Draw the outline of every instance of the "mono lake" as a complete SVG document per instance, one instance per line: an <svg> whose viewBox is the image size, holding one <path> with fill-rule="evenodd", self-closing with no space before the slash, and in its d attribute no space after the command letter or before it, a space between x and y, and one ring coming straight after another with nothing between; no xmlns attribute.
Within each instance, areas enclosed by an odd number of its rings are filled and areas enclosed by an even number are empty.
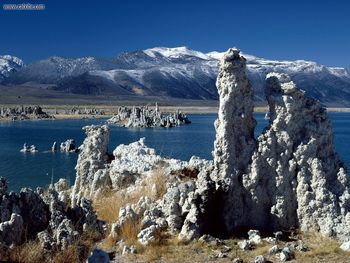
<svg viewBox="0 0 350 263"><path fill-rule="evenodd" d="M79 146L85 137L82 127L88 125L105 123L100 119L90 119L88 120L24 121L12 122L0 122L0 175L8 178L10 190L18 190L23 187L47 186L52 179L56 181L60 178L68 178L73 185L75 178L75 167L78 155L74 153L55 153L49 152L54 141L59 144L67 139L74 139ZM172 128L126 128L111 126L111 136L109 146L109 152L113 151L117 145L130 143L145 137L146 145L155 149L157 153L163 156L187 160L193 155L208 159L212 159L211 153L215 136L214 122L217 116L216 114L189 115L193 124ZM350 113L329 113L333 125L335 146L342 160L350 167ZM258 122L256 130L256 135L260 134L267 123L262 113L253 114ZM40 151L34 154L30 153L23 153L19 151L25 142L30 145L35 144Z"/></svg>

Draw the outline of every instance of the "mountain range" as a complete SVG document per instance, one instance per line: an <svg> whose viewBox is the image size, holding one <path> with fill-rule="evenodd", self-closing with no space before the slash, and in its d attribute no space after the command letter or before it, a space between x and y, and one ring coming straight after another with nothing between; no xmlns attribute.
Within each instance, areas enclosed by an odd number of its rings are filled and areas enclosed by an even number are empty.
<svg viewBox="0 0 350 263"><path fill-rule="evenodd" d="M24 64L22 60L16 57L8 55L4 55L6 56L0 56L0 81L2 81L13 73L23 68Z"/></svg>
<svg viewBox="0 0 350 263"><path fill-rule="evenodd" d="M200 100L217 100L218 96L215 84L218 68L218 62L224 52L215 52L204 53L184 47L169 48L165 47L157 47L148 49L122 53L112 58L98 58L94 57L72 58L52 57L26 65L18 58L11 56L0 56L0 80L2 84L7 86L16 85L33 85L44 84L56 91L75 94L113 96L118 95L163 97ZM280 61L261 58L242 53L247 60L247 70L248 76L255 89L255 99L258 104L265 104L265 99L263 93L266 74L273 71L287 73L297 85L311 96L318 99L328 106L350 106L350 69L338 67L327 67L314 62L302 60L290 61Z"/></svg>

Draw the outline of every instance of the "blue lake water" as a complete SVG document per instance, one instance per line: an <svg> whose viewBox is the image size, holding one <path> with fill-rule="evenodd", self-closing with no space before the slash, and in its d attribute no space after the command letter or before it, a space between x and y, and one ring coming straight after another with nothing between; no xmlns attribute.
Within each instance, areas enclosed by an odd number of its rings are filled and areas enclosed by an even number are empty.
<svg viewBox="0 0 350 263"><path fill-rule="evenodd" d="M74 169L78 154L73 154L44 152L50 149L54 141L60 143L70 138L75 139L77 146L81 144L85 136L81 127L92 124L101 124L105 120L67 120L43 121L0 122L0 175L8 178L10 190L18 190L23 187L47 186L53 177L54 182L61 177L69 179L74 184L75 173ZM217 116L216 114L205 114L201 115L190 115L193 124L169 129L163 128L139 129L132 128L112 127L109 149L111 152L118 144L127 144L135 141L142 137L146 137L146 144L150 147L155 148L159 155L187 160L193 155L208 159L212 159L211 153L215 136L214 122ZM349 146L350 138L350 113L330 113L334 131L336 149L349 168L350 165L350 150ZM36 145L40 152L33 154L19 152L24 142ZM256 113L255 117L259 123L256 129L256 135L260 134L267 123L262 113Z"/></svg>

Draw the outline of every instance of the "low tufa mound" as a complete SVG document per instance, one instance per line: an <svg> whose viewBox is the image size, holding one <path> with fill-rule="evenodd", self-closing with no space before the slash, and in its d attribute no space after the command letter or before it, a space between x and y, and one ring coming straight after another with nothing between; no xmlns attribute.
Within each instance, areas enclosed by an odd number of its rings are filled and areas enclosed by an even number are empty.
<svg viewBox="0 0 350 263"><path fill-rule="evenodd" d="M45 192L41 187L34 191L28 188L24 188L19 193L11 192L7 193L7 183L4 177L0 177L0 245L5 245L9 247L19 245L37 238L42 248L48 252L66 249L70 245L72 244L84 233L95 231L102 235L103 231L103 223L97 219L89 200L82 198L77 206L71 207L68 202L70 190L66 181L62 179Z"/></svg>

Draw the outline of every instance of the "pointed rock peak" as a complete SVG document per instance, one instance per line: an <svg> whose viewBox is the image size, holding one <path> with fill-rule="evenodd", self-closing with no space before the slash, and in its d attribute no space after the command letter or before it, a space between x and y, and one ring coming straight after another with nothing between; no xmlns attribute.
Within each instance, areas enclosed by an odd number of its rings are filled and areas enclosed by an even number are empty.
<svg viewBox="0 0 350 263"><path fill-rule="evenodd" d="M272 80L278 81L278 82L282 83L286 83L291 81L290 77L289 76L289 75L282 73L281 73L272 72L267 74L266 79L267 81Z"/></svg>
<svg viewBox="0 0 350 263"><path fill-rule="evenodd" d="M293 81L291 81L290 77L286 74L276 73L275 72L267 74L266 79L266 87L265 92L266 96L268 96L275 92L279 92L285 94L289 94L296 91L303 93L302 91L298 89Z"/></svg>
<svg viewBox="0 0 350 263"><path fill-rule="evenodd" d="M216 84L220 98L220 103L218 117L215 125L216 129L216 139L214 149L214 163L219 173L220 178L232 177L237 174L243 174L246 168L255 146L254 133L256 122L253 117L253 90L247 77L246 72L246 65L244 57L240 56L240 51L235 48L230 48L224 55L220 63L219 73Z"/></svg>
<svg viewBox="0 0 350 263"><path fill-rule="evenodd" d="M223 59L226 61L231 61L231 60L240 58L240 50L237 48L231 48L224 54Z"/></svg>
<svg viewBox="0 0 350 263"><path fill-rule="evenodd" d="M240 50L236 48L230 48L223 56L219 64L222 70L228 70L230 71L234 69L235 68L244 68L245 71L246 63L246 59L242 56L240 54Z"/></svg>

